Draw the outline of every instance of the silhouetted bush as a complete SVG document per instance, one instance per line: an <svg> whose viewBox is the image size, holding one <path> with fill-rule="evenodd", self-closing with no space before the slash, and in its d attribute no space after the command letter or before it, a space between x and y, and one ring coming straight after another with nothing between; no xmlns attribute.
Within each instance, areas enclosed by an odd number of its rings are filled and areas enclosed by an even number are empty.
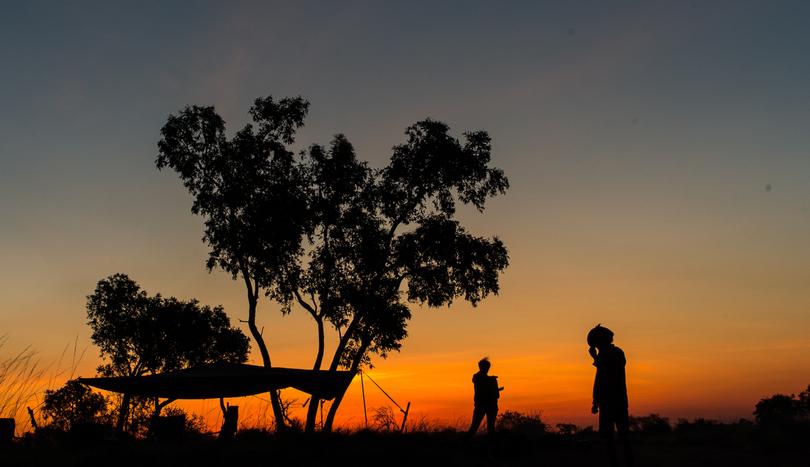
<svg viewBox="0 0 810 467"><path fill-rule="evenodd" d="M162 412L164 416L182 416L184 420L184 426L183 428L186 436L196 437L208 434L208 429L204 419L202 416L188 412L183 409L178 407L170 406L163 410Z"/></svg>
<svg viewBox="0 0 810 467"><path fill-rule="evenodd" d="M175 442L180 441L185 438L185 428L186 418L184 413L181 414L160 416L153 418L150 433L150 437L159 441Z"/></svg>
<svg viewBox="0 0 810 467"><path fill-rule="evenodd" d="M754 445L762 445L763 439L752 421L744 419L728 423L717 420L702 418L696 418L691 421L680 417L673 428L674 440L678 443L692 446L733 447L737 449Z"/></svg>
<svg viewBox="0 0 810 467"><path fill-rule="evenodd" d="M250 442L251 441L266 441L270 440L274 438L274 434L272 429L258 428L244 428L239 430L238 430L235 436L235 439L238 440Z"/></svg>
<svg viewBox="0 0 810 467"><path fill-rule="evenodd" d="M514 411L505 411L498 415L496 426L496 430L531 435L537 435L546 433L549 427L542 421L539 413L535 414L524 414Z"/></svg>
<svg viewBox="0 0 810 467"><path fill-rule="evenodd" d="M72 380L67 382L64 386L56 390L49 390L45 391L44 401L42 411L52 428L64 431L69 431L90 425L105 424L111 423L108 411L108 399L100 394L92 392L88 387L76 381Z"/></svg>
<svg viewBox="0 0 810 467"><path fill-rule="evenodd" d="M440 432L445 429L433 423L424 415L421 415L416 418L412 420L409 420L406 429L408 432L417 433L421 433Z"/></svg>
<svg viewBox="0 0 810 467"><path fill-rule="evenodd" d="M757 424L763 427L772 428L788 428L810 423L810 385L806 390L801 392L798 396L792 394L790 395L777 394L759 401L756 405L754 413Z"/></svg>
<svg viewBox="0 0 810 467"><path fill-rule="evenodd" d="M669 422L668 418L653 413L646 416L642 416L638 417L634 416L630 416L630 430L634 432L646 434L665 434L671 432L672 428Z"/></svg>
<svg viewBox="0 0 810 467"><path fill-rule="evenodd" d="M719 421L715 420L701 418L697 418L690 422L689 419L679 418L674 428L676 433L684 433L709 430L717 427L721 424Z"/></svg>
<svg viewBox="0 0 810 467"><path fill-rule="evenodd" d="M579 428L577 425L569 423L556 423L557 432L561 435L566 436L573 436L579 432Z"/></svg>
<svg viewBox="0 0 810 467"><path fill-rule="evenodd" d="M395 431L399 429L399 425L395 414L393 410L390 406L381 406L375 410L372 416L373 426L376 429L380 431Z"/></svg>

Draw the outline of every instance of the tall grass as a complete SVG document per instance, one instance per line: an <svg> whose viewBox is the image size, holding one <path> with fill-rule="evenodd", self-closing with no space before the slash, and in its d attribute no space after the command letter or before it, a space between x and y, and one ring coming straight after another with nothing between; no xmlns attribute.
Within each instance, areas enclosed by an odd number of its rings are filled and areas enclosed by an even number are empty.
<svg viewBox="0 0 810 467"><path fill-rule="evenodd" d="M41 366L35 351L28 346L19 351L7 356L0 357L0 417L18 419L21 413L36 396L40 389L41 382L45 371ZM0 340L0 355L5 350L8 339L8 335L1 335Z"/></svg>
<svg viewBox="0 0 810 467"><path fill-rule="evenodd" d="M43 366L35 350L28 346L17 352L6 354L8 335L0 335L0 418L15 418L17 422L17 432L24 432L33 429L30 416L26 411L30 406L34 412L41 406L45 390L52 389L75 377L77 368L85 354L86 348L79 352L78 347L78 336L73 342L66 345L55 365Z"/></svg>

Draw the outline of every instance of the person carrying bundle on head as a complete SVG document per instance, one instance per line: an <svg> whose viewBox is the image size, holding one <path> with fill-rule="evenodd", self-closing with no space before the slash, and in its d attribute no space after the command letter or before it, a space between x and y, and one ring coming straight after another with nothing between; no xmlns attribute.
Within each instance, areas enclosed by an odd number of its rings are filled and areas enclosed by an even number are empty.
<svg viewBox="0 0 810 467"><path fill-rule="evenodd" d="M632 453L628 438L629 430L629 423L628 398L625 373L626 359L624 352L618 347L613 344L614 333L608 328L598 325L587 334L587 342L589 346L589 353L593 359L593 364L596 368L596 372L593 389L593 395L592 414L599 414L599 433L606 441L608 452L608 459L611 466L618 466L618 459L614 438L614 428L624 445L625 465L632 466Z"/></svg>

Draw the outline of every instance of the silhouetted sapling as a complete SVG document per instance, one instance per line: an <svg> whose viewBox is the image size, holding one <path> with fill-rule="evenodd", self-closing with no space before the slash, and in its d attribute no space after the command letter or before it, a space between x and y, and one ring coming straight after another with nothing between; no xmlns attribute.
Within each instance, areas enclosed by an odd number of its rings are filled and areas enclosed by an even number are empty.
<svg viewBox="0 0 810 467"><path fill-rule="evenodd" d="M45 390L42 412L49 426L61 431L70 431L78 426L85 424L100 423L106 424L110 422L110 415L108 411L108 399L101 394L93 392L90 388L74 380L70 380L57 390Z"/></svg>
<svg viewBox="0 0 810 467"><path fill-rule="evenodd" d="M195 300L183 301L173 297L165 298L160 295L150 296L134 281L124 274L116 274L99 281L94 292L86 298L88 322L92 330L91 340L99 349L103 364L98 367L98 372L105 376L141 376L218 362L241 363L247 360L249 341L240 329L231 327L229 319L221 306L202 306ZM172 400L138 401L125 394L121 401L116 428L121 431L125 428L131 406L151 403L155 416Z"/></svg>

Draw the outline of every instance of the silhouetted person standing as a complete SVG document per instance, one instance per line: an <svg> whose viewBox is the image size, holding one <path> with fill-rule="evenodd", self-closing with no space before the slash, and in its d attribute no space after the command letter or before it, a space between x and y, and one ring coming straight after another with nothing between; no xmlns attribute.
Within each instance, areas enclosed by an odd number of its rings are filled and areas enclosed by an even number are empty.
<svg viewBox="0 0 810 467"><path fill-rule="evenodd" d="M490 436L494 433L496 420L498 411L498 401L500 393L504 388L498 386L497 376L492 376L488 374L491 364L487 357L478 362L479 371L473 375L472 380L474 387L474 408L471 426L467 434L467 438L472 437L477 431L484 417L486 416L487 422L487 431Z"/></svg>
<svg viewBox="0 0 810 467"><path fill-rule="evenodd" d="M624 445L624 456L626 465L631 466L633 462L631 449L628 438L629 428L628 398L627 394L625 368L626 360L624 353L621 349L613 344L613 332L607 328L598 325L588 333L587 339L590 354L594 360L593 364L596 368L596 373L593 390L593 400L592 413L599 413L599 432L606 442L610 466L618 466L618 457L614 437L614 428Z"/></svg>

